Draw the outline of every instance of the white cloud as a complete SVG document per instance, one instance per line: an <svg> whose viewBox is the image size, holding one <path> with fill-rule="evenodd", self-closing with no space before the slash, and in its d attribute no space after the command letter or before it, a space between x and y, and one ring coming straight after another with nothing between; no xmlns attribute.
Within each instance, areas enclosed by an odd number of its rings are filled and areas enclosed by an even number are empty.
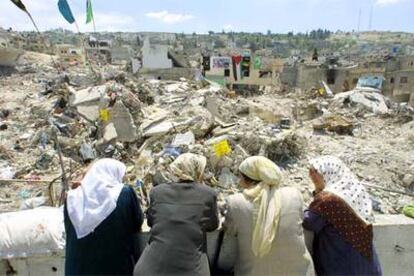
<svg viewBox="0 0 414 276"><path fill-rule="evenodd" d="M234 31L234 26L230 24L226 24L228 25L224 25L223 28L225 31Z"/></svg>
<svg viewBox="0 0 414 276"><path fill-rule="evenodd" d="M174 24L179 23L190 20L196 18L192 15L190 14L184 14L172 13L165 10L162 11L145 13L147 14L144 15L150 18L156 19L168 24Z"/></svg>
<svg viewBox="0 0 414 276"><path fill-rule="evenodd" d="M114 14L100 13L98 12L94 14L94 16L97 30L100 31L132 31L136 26L135 22L136 20L132 17L127 15L121 14ZM85 17L83 16L80 20L79 22L85 22Z"/></svg>
<svg viewBox="0 0 414 276"><path fill-rule="evenodd" d="M396 4L401 2L404 0L377 0L376 3L376 4L380 6L384 6Z"/></svg>

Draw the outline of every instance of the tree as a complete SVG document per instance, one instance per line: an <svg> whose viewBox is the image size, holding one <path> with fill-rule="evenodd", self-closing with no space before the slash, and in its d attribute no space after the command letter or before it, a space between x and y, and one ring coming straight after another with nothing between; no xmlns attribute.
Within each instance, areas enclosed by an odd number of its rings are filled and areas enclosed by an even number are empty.
<svg viewBox="0 0 414 276"><path fill-rule="evenodd" d="M268 30L267 33L268 36L271 36L272 32L271 34L271 30Z"/></svg>
<svg viewBox="0 0 414 276"><path fill-rule="evenodd" d="M215 46L213 47L218 48L225 48L225 43L220 39L219 39L215 41L214 44Z"/></svg>
<svg viewBox="0 0 414 276"><path fill-rule="evenodd" d="M214 33L214 31L208 31L208 33L211 37Z"/></svg>

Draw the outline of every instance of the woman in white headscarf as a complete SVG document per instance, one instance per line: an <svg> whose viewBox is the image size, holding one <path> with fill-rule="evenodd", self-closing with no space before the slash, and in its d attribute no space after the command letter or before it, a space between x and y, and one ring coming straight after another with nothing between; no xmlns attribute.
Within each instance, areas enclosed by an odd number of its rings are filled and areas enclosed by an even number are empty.
<svg viewBox="0 0 414 276"><path fill-rule="evenodd" d="M254 156L246 159L239 167L240 177L240 187L245 188L243 192L228 197L225 224L226 232L237 236L238 244L238 255L235 267L235 275L313 275L314 273L311 257L306 247L302 228L303 202L302 197L299 191L291 187L279 188L283 178L279 167L266 157Z"/></svg>
<svg viewBox="0 0 414 276"><path fill-rule="evenodd" d="M122 184L126 169L125 164L113 159L102 159L93 163L78 187L68 192L64 212L66 237L65 275L131 275L137 258L134 246L135 235L140 229L143 222L143 215L134 190L130 187Z"/></svg>
<svg viewBox="0 0 414 276"><path fill-rule="evenodd" d="M321 275L381 275L381 268L373 244L373 231L371 223L374 221L371 199L365 188L356 177L340 159L332 156L323 156L310 161L309 175L315 187L314 200L305 212L304 227L315 234L313 245L313 258L317 273Z"/></svg>
<svg viewBox="0 0 414 276"><path fill-rule="evenodd" d="M190 153L181 155L170 165L171 183L159 184L150 191L150 204L147 214L147 223L151 228L149 242L134 270L134 275L195 275L210 275L209 265L206 253L206 232L214 231L218 225L218 218L216 198L216 194L214 190L202 184L205 166L206 168L206 157Z"/></svg>

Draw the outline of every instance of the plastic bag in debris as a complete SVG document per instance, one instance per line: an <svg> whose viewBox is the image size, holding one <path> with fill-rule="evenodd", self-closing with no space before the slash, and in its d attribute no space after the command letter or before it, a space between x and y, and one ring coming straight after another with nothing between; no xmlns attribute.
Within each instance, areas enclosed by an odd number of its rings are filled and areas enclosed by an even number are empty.
<svg viewBox="0 0 414 276"><path fill-rule="evenodd" d="M0 258L10 258L34 256L55 253L63 250L65 246L65 236L63 212L63 208L45 207L41 207L36 209L13 212L0 214Z"/></svg>
<svg viewBox="0 0 414 276"><path fill-rule="evenodd" d="M33 197L35 198L30 198L23 201L20 207L20 210L24 210L33 209L42 206L46 205L47 201L47 198L45 197Z"/></svg>
<svg viewBox="0 0 414 276"><path fill-rule="evenodd" d="M169 156L175 158L177 158L180 154L181 156L182 150L178 147L168 146L167 145L163 151L162 150L161 156L166 157L164 156Z"/></svg>
<svg viewBox="0 0 414 276"><path fill-rule="evenodd" d="M15 175L15 171L12 167L8 166L0 166L0 179L13 179Z"/></svg>

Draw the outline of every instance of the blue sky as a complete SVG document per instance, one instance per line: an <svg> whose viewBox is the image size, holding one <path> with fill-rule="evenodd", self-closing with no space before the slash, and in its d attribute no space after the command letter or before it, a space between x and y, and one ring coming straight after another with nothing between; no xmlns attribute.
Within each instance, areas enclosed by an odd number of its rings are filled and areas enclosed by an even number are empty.
<svg viewBox="0 0 414 276"><path fill-rule="evenodd" d="M369 24L369 15L372 7L373 12L372 29L386 31L397 31L414 32L414 0L92 0L97 28L100 31L147 31L199 33L205 33L210 30L217 31L226 30L254 32L265 32L269 31L285 33L289 31L304 32L314 29L320 28L332 30L356 30L358 26L358 15L361 10L360 30L368 30ZM41 30L60 27L75 31L74 26L69 25L60 15L57 6L57 0L22 0L37 22ZM4 28L11 27L16 30L33 30L28 18L8 0L0 0L0 25ZM79 23L81 31L92 31L92 25L85 25L85 0L68 0Z"/></svg>

